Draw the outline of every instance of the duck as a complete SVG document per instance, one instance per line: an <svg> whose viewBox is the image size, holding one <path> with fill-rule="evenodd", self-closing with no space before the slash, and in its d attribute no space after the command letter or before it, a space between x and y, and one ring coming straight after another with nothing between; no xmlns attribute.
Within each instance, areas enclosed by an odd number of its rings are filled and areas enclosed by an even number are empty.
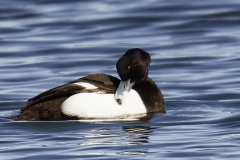
<svg viewBox="0 0 240 160"><path fill-rule="evenodd" d="M139 115L151 113L166 113L163 95L159 88L155 83L148 75L148 71L151 60L149 53L139 48L133 48L126 51L126 52L123 56L119 58L116 64L116 69L120 79L110 75L101 73L91 74L77 79L56 87L43 92L27 100L24 107L20 110L20 114L13 119L15 120L26 120L30 121L43 120L70 120L93 119L101 119L120 118L135 115Z"/></svg>

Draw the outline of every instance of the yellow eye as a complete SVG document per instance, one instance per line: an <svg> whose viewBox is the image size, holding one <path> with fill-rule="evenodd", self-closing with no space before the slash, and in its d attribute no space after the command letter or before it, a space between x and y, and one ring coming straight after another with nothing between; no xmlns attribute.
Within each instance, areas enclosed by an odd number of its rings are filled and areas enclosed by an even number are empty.
<svg viewBox="0 0 240 160"><path fill-rule="evenodd" d="M131 68L130 64L128 67L129 71Z"/></svg>

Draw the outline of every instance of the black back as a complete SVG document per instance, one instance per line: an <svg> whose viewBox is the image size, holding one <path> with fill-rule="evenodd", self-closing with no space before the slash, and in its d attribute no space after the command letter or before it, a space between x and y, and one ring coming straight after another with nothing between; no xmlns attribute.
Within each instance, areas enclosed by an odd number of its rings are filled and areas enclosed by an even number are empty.
<svg viewBox="0 0 240 160"><path fill-rule="evenodd" d="M102 74L93 74L86 76L70 82L46 91L32 98L27 101L25 106L21 109L21 114L13 119L18 120L48 120L71 119L76 119L76 117L69 117L65 115L62 114L60 106L66 99L75 94L80 93L89 93L93 92L110 93L114 94L120 82L120 80L110 75ZM99 88L96 89L88 90L83 87L80 86L73 83L77 83L78 82L83 82L90 83Z"/></svg>

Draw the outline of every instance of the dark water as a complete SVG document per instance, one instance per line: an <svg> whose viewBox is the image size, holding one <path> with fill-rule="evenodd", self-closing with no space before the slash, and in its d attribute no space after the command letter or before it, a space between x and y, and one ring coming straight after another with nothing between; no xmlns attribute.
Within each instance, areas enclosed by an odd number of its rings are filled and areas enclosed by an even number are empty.
<svg viewBox="0 0 240 160"><path fill-rule="evenodd" d="M32 1L24 0L0 0L0 159L127 159L238 159L240 155L240 69L240 1L235 0L229 1L209 1L205 0L197 1L169 1L165 0L159 1L90 1L36 0ZM126 50L135 47L143 48L153 56L149 73L150 77L160 86L166 101L167 114L156 114L149 120L130 121L88 122L68 121L46 122L12 122L9 117L17 115L25 100L45 90L85 75L92 73L105 73L118 76L115 69L115 62Z"/></svg>

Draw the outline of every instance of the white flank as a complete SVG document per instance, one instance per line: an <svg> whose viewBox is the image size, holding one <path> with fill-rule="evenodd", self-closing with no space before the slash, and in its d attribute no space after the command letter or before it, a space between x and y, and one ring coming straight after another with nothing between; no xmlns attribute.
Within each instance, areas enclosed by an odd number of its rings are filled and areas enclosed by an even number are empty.
<svg viewBox="0 0 240 160"><path fill-rule="evenodd" d="M143 114L146 113L146 109L140 97L136 91L134 90L130 90L130 92L125 92L123 95L122 99L122 103L121 105L117 103L114 97L114 94L109 94L87 93L82 93L76 94L70 97L63 102L61 106L62 112L67 115L74 116L76 116L80 118L118 118L125 117L131 115Z"/></svg>
<svg viewBox="0 0 240 160"><path fill-rule="evenodd" d="M76 82L78 83L73 83L75 84L86 88L87 89L95 89L99 88L91 84L83 82Z"/></svg>

